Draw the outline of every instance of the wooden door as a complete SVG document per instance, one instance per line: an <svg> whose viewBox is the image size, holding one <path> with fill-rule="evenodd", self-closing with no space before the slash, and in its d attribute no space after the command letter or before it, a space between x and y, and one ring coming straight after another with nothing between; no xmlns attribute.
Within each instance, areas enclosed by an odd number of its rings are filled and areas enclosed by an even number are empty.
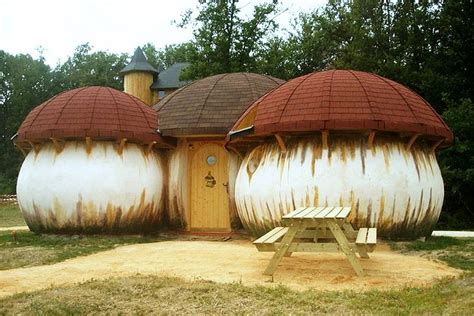
<svg viewBox="0 0 474 316"><path fill-rule="evenodd" d="M228 158L227 153L221 145L210 143L204 143L196 148L196 152L192 155L191 168L191 196L190 229L198 231L215 231L230 232L230 227L229 207L228 184Z"/></svg>

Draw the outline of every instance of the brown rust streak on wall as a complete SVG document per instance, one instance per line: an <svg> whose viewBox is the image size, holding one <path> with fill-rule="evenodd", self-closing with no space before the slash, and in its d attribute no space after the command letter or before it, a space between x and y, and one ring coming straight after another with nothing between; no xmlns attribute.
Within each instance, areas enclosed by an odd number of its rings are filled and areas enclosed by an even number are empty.
<svg viewBox="0 0 474 316"><path fill-rule="evenodd" d="M187 168L188 152L188 143L184 140L179 140L177 147L173 150L168 151L167 158L168 163L166 167L168 171L167 185L168 189L167 201L167 215L170 227L173 228L182 229L186 228L188 215L186 211L187 206L188 166ZM171 177L173 172L173 178Z"/></svg>
<svg viewBox="0 0 474 316"><path fill-rule="evenodd" d="M61 223L57 220L59 216L65 218L66 211L57 205L55 209L43 210L39 210L37 206L33 206L38 210L33 214L24 214L26 222L32 231L40 233L143 233L153 231L162 226L163 208L154 202L145 203L143 198L139 204L131 208L124 214L122 207L109 202L104 210L96 208L95 204L79 200L76 204L76 211L74 215L67 220Z"/></svg>
<svg viewBox="0 0 474 316"><path fill-rule="evenodd" d="M240 166L242 162L239 156L232 152L228 152L228 165L229 163L228 172L228 187L229 199L230 223L232 229L238 229L242 227L242 224L238 215L235 198L235 183L237 174Z"/></svg>
<svg viewBox="0 0 474 316"><path fill-rule="evenodd" d="M414 235L428 233L436 222L438 214L431 200L429 207L423 206L423 201L418 202L408 199L407 204L400 201L394 196L388 196L383 192L381 200L370 201L364 209L359 209L368 202L362 202L353 193L349 198L343 193L336 202L343 204L347 203L349 199L354 208L351 218L352 223L358 227L379 227L380 235L390 238L409 238ZM433 175L433 165L437 163L434 155L430 154L423 142L417 142L410 151L407 151L403 141L399 136L392 134L380 134L377 138L372 149L372 153L383 154L383 162L386 168L390 168L392 156L401 154L406 163L416 168L417 175L413 174L415 178L425 171ZM302 151L313 154L312 160L304 164L308 166L312 176L318 175L317 157L322 157L323 152L319 141L320 136L302 136L287 137L287 151L284 155L277 152L276 143L263 145L262 165L271 160L277 163L280 178L288 172L286 167L288 159L297 159L297 163L305 162L308 157L295 157ZM328 156L334 155L340 155L343 162L356 159L360 153L362 174L366 174L366 155L371 154L368 150L366 144L367 139L357 135L339 134L332 134ZM323 206L328 205L328 197L320 195L320 191L317 187L297 196L295 191L288 191L288 199L283 200L278 203L279 211L282 215L293 207L311 204L315 206ZM262 227L273 228L275 224L268 219L260 218L251 210L250 200L246 205L246 211L250 221L253 217L256 222L247 224L253 227L252 230L257 230ZM406 210L396 210L397 203L403 206ZM415 166L410 160L415 160ZM388 208L386 203L391 203ZM267 202L265 208L269 207ZM263 234L264 230L258 233Z"/></svg>

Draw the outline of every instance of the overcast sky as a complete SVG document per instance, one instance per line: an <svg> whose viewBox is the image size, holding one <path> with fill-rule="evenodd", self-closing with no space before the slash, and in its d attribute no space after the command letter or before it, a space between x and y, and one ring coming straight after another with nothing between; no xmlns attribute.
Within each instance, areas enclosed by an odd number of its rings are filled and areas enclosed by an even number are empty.
<svg viewBox="0 0 474 316"><path fill-rule="evenodd" d="M34 57L38 57L38 48L42 46L47 63L53 66L59 61L63 61L72 54L76 46L88 42L93 46L94 50L103 50L115 53L125 52L131 54L135 48L149 42L160 48L168 44L180 43L191 39L192 29L180 29L171 24L173 20L179 20L182 12L189 8L195 9L198 0L81 0L77 1L55 0L0 0L0 49L12 54L27 53ZM308 12L323 5L327 0L280 0L280 7L289 9L275 19L282 27L289 27L291 21L299 11ZM239 4L244 14L251 12L251 8L263 0L241 0Z"/></svg>

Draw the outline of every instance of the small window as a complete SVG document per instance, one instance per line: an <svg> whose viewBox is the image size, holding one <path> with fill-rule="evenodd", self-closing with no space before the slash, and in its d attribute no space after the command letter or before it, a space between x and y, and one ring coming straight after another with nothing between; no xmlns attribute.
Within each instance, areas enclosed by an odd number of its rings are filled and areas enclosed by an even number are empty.
<svg viewBox="0 0 474 316"><path fill-rule="evenodd" d="M162 98L166 96L164 95L166 95L164 90L160 90L158 93L159 97Z"/></svg>
<svg viewBox="0 0 474 316"><path fill-rule="evenodd" d="M215 156L213 155L209 155L207 158L207 164L210 166L216 165L215 164L217 160Z"/></svg>

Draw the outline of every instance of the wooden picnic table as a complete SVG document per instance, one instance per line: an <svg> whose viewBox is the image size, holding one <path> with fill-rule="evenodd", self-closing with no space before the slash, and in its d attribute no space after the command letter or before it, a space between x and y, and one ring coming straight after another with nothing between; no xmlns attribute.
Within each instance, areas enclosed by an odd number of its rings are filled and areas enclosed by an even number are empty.
<svg viewBox="0 0 474 316"><path fill-rule="evenodd" d="M282 223L284 227L277 227L255 241L254 243L259 251L273 251L275 252L264 273L272 277L278 265L284 256L290 256L294 252L342 251L346 256L356 273L360 276L365 275L363 269L356 255L358 252L361 258L369 258L368 253L373 251L376 245L376 228L362 228L357 231L355 231L349 222L348 217L351 211L351 207L301 207L282 217Z"/></svg>

